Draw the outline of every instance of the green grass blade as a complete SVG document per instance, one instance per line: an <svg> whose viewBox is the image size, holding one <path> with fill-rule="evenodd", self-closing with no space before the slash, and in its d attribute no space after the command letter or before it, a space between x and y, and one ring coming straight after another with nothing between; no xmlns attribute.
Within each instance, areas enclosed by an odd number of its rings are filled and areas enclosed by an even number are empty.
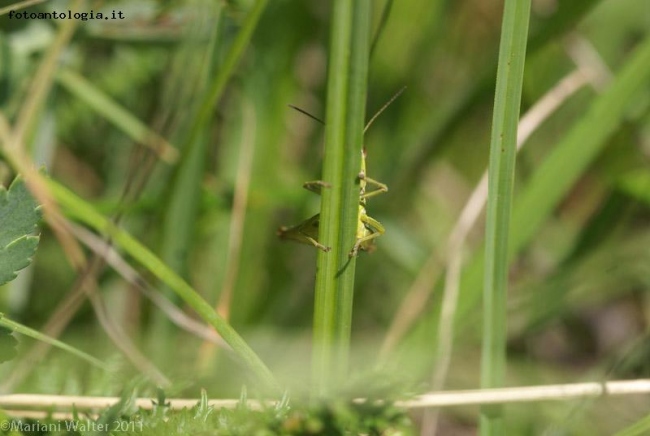
<svg viewBox="0 0 650 436"><path fill-rule="evenodd" d="M325 155L323 165L323 180L332 187L323 190L319 239L333 250L319 253L314 318L314 341L313 356L314 396L322 396L331 393L332 387L340 383L347 372L354 277L356 258L349 258L348 254L354 245L359 211L359 187L357 178L361 162L369 47L369 30L370 3L366 0L351 2L340 0L334 3L331 33L325 139Z"/></svg>
<svg viewBox="0 0 650 436"><path fill-rule="evenodd" d="M506 309L509 259L508 258L508 244L516 152L517 128L519 117L530 6L530 0L507 0L505 4L500 47L490 151L489 174L489 189L487 211L484 284L484 321L483 348L481 366L481 387L492 388L502 386L505 373L506 359ZM497 435L504 434L502 414L500 408L485 408L482 412L480 429L482 435Z"/></svg>
<svg viewBox="0 0 650 436"><path fill-rule="evenodd" d="M0 327L4 327L11 330L45 343L47 343L62 350L72 354L88 362L94 366L103 370L108 370L108 368L103 362L84 352L62 342L56 339L50 337L39 332L7 318L0 312Z"/></svg>
<svg viewBox="0 0 650 436"><path fill-rule="evenodd" d="M262 361L234 329L214 311L212 307L187 283L153 253L125 231L115 226L105 217L99 213L90 205L70 191L52 180L47 180L48 187L56 200L70 215L99 232L109 236L121 248L162 282L175 292L184 302L194 309L201 318L216 329L222 337L245 364L259 379L266 386L278 392L279 387L272 374Z"/></svg>

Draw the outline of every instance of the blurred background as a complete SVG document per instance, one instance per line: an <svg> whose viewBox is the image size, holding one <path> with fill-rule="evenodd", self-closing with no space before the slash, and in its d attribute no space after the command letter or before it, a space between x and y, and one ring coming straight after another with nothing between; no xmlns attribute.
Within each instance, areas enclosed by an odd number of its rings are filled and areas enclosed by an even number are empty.
<svg viewBox="0 0 650 436"><path fill-rule="evenodd" d="M287 386L299 393L309 383L311 330L316 249L278 240L275 230L283 225L294 225L318 212L320 198L302 188L302 182L319 179L322 160L323 125L290 108L290 103L324 119L330 15L328 2L277 0L267 3L240 60L204 121L200 112L239 37L255 1L140 1L136 2L86 1L80 11L122 11L125 20L73 20L74 33L49 73L54 83L26 141L35 162L46 167L49 175L120 224L182 276L227 318ZM376 372L399 394L479 387L483 213L465 229L460 243L453 241L460 215L487 167L502 6L499 0L373 2L375 34L369 72L368 119L404 85L408 89L380 115L366 133L368 175L388 185L389 193L369 199L368 212L387 228L373 253L361 253L357 264L353 330L353 378L363 380ZM626 104L626 115L591 157L567 161L553 171L576 174L566 183L549 184L539 194L542 203L547 192L560 197L548 215L542 211L512 261L510 294L508 386L648 377L650 350L648 331L650 271L650 174L647 167L650 150L649 85ZM151 366L169 381L168 395L197 397L202 387L213 397L238 397L242 383L252 383L226 350L179 326L179 319L197 319L166 287L125 256L120 267L102 265L94 271L100 303L90 304L79 290L79 275L49 227L43 224L39 249L33 265L0 291L0 311L44 333L54 335L108 362L115 370L107 376L57 351L35 350L37 343L21 337L20 358L0 366L3 391L113 395L136 376L158 383ZM516 196L522 192L548 156L560 146L581 148L566 139L632 56L635 48L650 38L650 4L643 0L572 1L534 0L522 103L522 116L550 93L556 104L546 115L533 115L537 127L524 144L517 163ZM12 19L3 14L0 18L0 109L13 124L60 29L71 21ZM508 427L516 434L537 434L550 428L562 429L561 434L610 434L648 411L649 399L636 397L508 407ZM463 264L453 330L439 319L452 246ZM477 407L445 410L443 424L456 429L473 428ZM155 152L129 128L136 120L163 139L168 152ZM103 242L79 224L74 233L89 259L95 255L87 244ZM69 9L69 3L51 1L23 10L31 12ZM163 310L155 296L164 295L179 308ZM5 185L13 175L4 163L0 169ZM444 334L455 339L451 350L439 341ZM445 382L431 382L434 372Z"/></svg>

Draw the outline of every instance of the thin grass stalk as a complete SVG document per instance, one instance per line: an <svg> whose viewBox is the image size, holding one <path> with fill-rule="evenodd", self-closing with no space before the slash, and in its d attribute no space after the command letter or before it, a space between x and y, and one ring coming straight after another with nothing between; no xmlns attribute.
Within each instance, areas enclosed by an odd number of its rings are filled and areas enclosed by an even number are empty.
<svg viewBox="0 0 650 436"><path fill-rule="evenodd" d="M513 189L518 126L530 8L530 0L505 0L500 48L490 149L488 199L486 225L486 261L484 273L484 321L481 369L481 388L495 388L503 385L506 362L506 329L508 266L508 239ZM481 410L480 431L483 436L504 434L504 421L501 407L486 407Z"/></svg>
<svg viewBox="0 0 650 436"><path fill-rule="evenodd" d="M432 408L468 406L486 404L517 404L556 401L573 401L586 398L607 398L611 401L614 397L644 396L650 393L650 379L627 380L527 386L493 389L459 390L425 393L409 399L394 401L395 407L413 410ZM40 394L9 394L0 396L0 409L13 412L22 409L54 409L64 411L75 409L84 411L112 406L120 401L121 397L56 395ZM166 398L166 403L170 410L179 410L192 407L198 403L196 398ZM216 409L225 408L231 409L241 405L240 399L213 399L208 401L209 405ZM155 401L147 397L133 397L133 406L149 411L156 406ZM247 399L246 404L248 408L257 410L278 405L281 401L263 401ZM365 398L354 398L355 404L363 404L369 401ZM643 419L646 425L650 424L649 419Z"/></svg>
<svg viewBox="0 0 650 436"><path fill-rule="evenodd" d="M344 379L348 364L354 278L356 258L350 258L349 253L355 242L359 211L359 195L358 174L360 169L368 66L370 18L370 3L366 0L352 2L337 0L333 5L328 82L323 179L329 186L323 189L319 239L332 251L319 253L315 295L313 346L313 397L328 396Z"/></svg>
<svg viewBox="0 0 650 436"><path fill-rule="evenodd" d="M52 338L26 326L10 319L4 316L4 314L0 313L0 326L32 338L39 341L47 343L51 345L76 356L88 362L94 366L108 372L108 366L98 359L78 349L56 339Z"/></svg>

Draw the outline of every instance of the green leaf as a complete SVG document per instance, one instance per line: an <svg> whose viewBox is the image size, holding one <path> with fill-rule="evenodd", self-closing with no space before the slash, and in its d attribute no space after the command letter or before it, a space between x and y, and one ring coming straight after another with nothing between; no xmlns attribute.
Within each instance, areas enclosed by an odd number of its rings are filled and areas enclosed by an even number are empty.
<svg viewBox="0 0 650 436"><path fill-rule="evenodd" d="M28 266L38 244L39 237L33 235L40 217L39 206L29 192L22 178L17 177L11 185L8 191L0 185L0 286L14 279L18 271Z"/></svg>
<svg viewBox="0 0 650 436"><path fill-rule="evenodd" d="M12 330L0 326L0 364L11 360L16 357L17 352L16 350L16 346L18 342L14 336L12 336ZM0 313L0 317L2 316Z"/></svg>

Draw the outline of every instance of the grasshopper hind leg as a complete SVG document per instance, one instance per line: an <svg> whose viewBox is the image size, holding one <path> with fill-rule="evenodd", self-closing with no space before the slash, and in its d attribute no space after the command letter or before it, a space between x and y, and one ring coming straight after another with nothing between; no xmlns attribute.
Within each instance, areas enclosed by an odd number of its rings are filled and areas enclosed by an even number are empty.
<svg viewBox="0 0 650 436"><path fill-rule="evenodd" d="M366 214L365 208L360 208L360 214L359 219L361 224L357 232L357 239L352 249L348 255L351 258L358 255L359 250L370 252L374 249L374 239L381 236L385 233L385 228L380 222Z"/></svg>

